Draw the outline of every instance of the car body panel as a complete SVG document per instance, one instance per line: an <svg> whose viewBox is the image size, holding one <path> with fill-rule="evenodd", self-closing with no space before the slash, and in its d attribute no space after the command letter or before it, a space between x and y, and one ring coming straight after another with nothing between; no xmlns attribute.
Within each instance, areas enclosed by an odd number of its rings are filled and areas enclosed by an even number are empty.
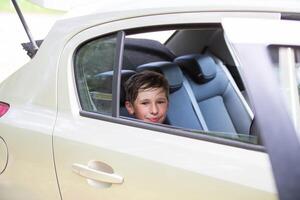
<svg viewBox="0 0 300 200"><path fill-rule="evenodd" d="M268 154L264 152L249 150L238 147L164 133L114 122L113 117L109 120L99 120L81 116L81 110L74 81L73 66L74 51L84 41L121 30L150 26L181 24L220 23L224 17L258 17L280 20L280 12L299 13L299 4L293 2L273 4L267 8L265 1L257 5L247 2L234 5L217 2L204 5L180 7L173 4L169 7L108 13L95 13L80 17L71 17L57 22L47 36L34 58L0 85L0 101L10 103L10 110L0 120L0 135L7 145L9 158L6 169L0 176L0 184L1 198L6 199L74 199L115 199L119 198L136 199L177 199L182 198L197 199L201 198L218 199L277 199L277 194ZM77 174L72 168L73 164L87 165L91 163L111 167L114 173L124 178L123 183L110 185L89 180Z"/></svg>
<svg viewBox="0 0 300 200"><path fill-rule="evenodd" d="M186 197L193 199L205 198L216 199L222 198L227 199L251 199L255 198L270 199L276 199L276 194L270 172L268 157L265 153L257 152L200 141L183 137L170 135L122 125L91 119L80 118L70 121L70 115L63 114L58 119L56 136L54 142L57 173L63 199L80 199L84 198L95 199L101 198L106 199L126 198L133 199L141 198L146 199L169 199L178 197L182 198ZM114 184L106 188L98 188L88 183L86 177L80 176L72 171L72 164L88 165L92 160L104 163L112 167L114 172L124 178L124 182L120 184Z"/></svg>
<svg viewBox="0 0 300 200"><path fill-rule="evenodd" d="M8 161L6 169L1 175L1 199L60 199L59 189L58 187L53 160L52 135L57 113L56 110L56 72L55 57L47 62L42 62L48 54L43 54L41 50L41 55L32 60L3 82L0 87L0 101L9 102L10 108L8 112L2 117L0 126L1 136L7 144L8 154Z"/></svg>
<svg viewBox="0 0 300 200"><path fill-rule="evenodd" d="M25 105L20 105L12 104L10 110L1 120L0 131L1 129L1 137L6 141L8 152L8 162L5 170L1 175L0 180L1 199L9 200L14 199L60 199L59 191L56 178L53 161L52 142L52 133L56 111L46 109L41 106Z"/></svg>

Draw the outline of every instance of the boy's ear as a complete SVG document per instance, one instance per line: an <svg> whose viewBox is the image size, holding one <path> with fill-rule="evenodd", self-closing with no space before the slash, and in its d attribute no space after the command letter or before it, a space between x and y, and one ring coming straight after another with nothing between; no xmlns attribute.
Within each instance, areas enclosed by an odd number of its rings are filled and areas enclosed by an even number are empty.
<svg viewBox="0 0 300 200"><path fill-rule="evenodd" d="M133 115L134 114L134 110L133 106L129 101L125 101L125 106L129 114Z"/></svg>

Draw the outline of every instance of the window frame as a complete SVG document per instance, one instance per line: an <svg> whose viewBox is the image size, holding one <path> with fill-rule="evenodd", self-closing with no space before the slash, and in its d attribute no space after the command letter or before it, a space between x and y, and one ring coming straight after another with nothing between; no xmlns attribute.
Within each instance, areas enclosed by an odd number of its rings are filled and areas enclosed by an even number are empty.
<svg viewBox="0 0 300 200"><path fill-rule="evenodd" d="M162 25L147 27L134 28L126 30L121 30L89 39L77 46L79 47L86 42L98 38L103 37L114 34L117 34L116 41L116 49L114 61L112 91L112 116L105 115L100 113L88 111L83 110L79 100L79 115L84 117L116 123L133 127L145 129L164 133L174 135L195 139L236 147L261 152L266 152L265 147L259 144L255 144L247 143L241 141L233 140L229 138L224 138L217 136L209 135L204 131L199 131L199 133L196 133L191 130L185 130L184 128L158 124L153 124L142 122L141 121L120 116L120 95L121 79L120 74L122 69L122 65L124 49L124 42L126 34L130 34L137 33L153 31L164 30L179 28L185 29L188 28L196 28L211 27L220 26L220 23L190 23L192 24ZM76 86L77 98L78 96L78 88L76 80ZM208 131L213 133L213 131Z"/></svg>

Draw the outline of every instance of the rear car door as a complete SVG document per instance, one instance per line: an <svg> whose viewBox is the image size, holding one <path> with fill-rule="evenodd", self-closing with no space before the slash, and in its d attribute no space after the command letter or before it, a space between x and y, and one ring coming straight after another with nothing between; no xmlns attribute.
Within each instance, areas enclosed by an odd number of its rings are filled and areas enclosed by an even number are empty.
<svg viewBox="0 0 300 200"><path fill-rule="evenodd" d="M116 68L119 64L124 34L122 30L131 27L139 27L166 24L175 24L174 18L180 19L185 23L199 22L203 21L203 15L194 13L183 13L161 16L149 16L117 21L104 24L87 29L72 37L65 47L59 63L58 82L58 115L54 132L53 143L55 163L61 195L64 200L83 199L204 199L276 199L276 193L268 157L261 147L252 146L229 140L206 135L196 136L191 132L168 127L149 124L116 117L114 114L117 109L115 99L118 92L114 81L118 79ZM86 87L88 78L94 70L86 71L79 67L82 63L94 66L99 70L99 78L103 83L97 93ZM109 77L103 79L102 75ZM91 97L94 103L91 105Z"/></svg>

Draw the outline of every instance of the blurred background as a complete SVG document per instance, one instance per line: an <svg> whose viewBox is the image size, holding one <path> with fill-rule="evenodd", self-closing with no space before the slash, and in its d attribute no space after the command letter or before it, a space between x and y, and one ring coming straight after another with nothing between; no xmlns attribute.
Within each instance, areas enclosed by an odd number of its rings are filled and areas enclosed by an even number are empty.
<svg viewBox="0 0 300 200"><path fill-rule="evenodd" d="M29 42L28 38L21 22L15 10L13 5L10 0L0 0L0 56L0 82L4 80L8 76L25 64L25 63L29 61L29 58L26 53L20 43ZM61 18L66 12L42 8L25 0L17 0L19 6L30 30L32 35L35 40L43 39L47 34L55 22L57 20Z"/></svg>

